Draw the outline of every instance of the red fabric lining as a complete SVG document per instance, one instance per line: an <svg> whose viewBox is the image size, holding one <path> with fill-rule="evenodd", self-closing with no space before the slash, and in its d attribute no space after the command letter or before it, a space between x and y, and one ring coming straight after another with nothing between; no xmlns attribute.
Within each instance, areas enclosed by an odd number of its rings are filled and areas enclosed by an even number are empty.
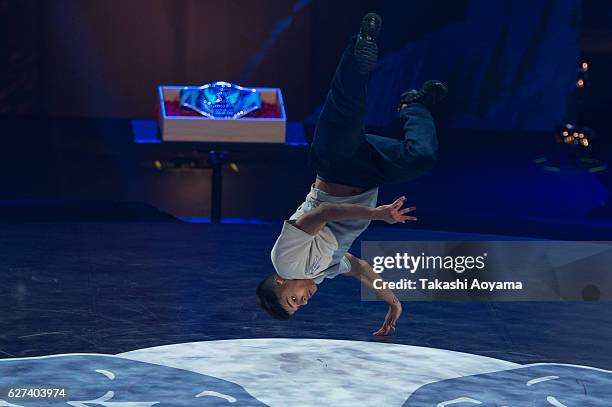
<svg viewBox="0 0 612 407"><path fill-rule="evenodd" d="M272 104L263 102L261 108L244 116L244 118L281 118L280 109L279 104ZM203 117L202 115L192 110L181 107L178 101L170 100L172 101L164 101L166 115L169 117L183 116Z"/></svg>

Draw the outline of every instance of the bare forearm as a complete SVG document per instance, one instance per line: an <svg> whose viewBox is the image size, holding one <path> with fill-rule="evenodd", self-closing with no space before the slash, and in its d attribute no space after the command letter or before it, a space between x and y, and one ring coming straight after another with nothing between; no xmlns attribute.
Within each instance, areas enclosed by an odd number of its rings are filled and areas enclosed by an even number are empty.
<svg viewBox="0 0 612 407"><path fill-rule="evenodd" d="M309 234L314 235L321 231L327 223L336 221L357 219L374 220L382 220L391 224L399 222L405 223L407 220L416 221L415 217L406 215L417 208L412 207L401 209L407 198L402 196L391 204L379 206L375 208L361 205L351 204L323 203L313 210L304 214L294 221L295 226Z"/></svg>
<svg viewBox="0 0 612 407"><path fill-rule="evenodd" d="M350 204L339 204L323 203L317 209L321 211L322 217L327 222L342 220L355 219L382 220L391 224L399 222L405 223L407 220L416 221L415 217L407 215L410 212L415 211L415 207L402 208L407 198L403 196L395 200L392 204L379 206L374 208L365 206Z"/></svg>
<svg viewBox="0 0 612 407"><path fill-rule="evenodd" d="M377 280L382 279L379 274L375 273L369 264L365 261L354 256L349 253L345 254L351 265L351 270L345 274L357 278L363 284L370 289L374 291L378 298L385 301L388 305L388 311L383 324L379 330L373 333L376 336L385 336L396 329L396 325L402 313L402 305L391 290L387 289L376 289L373 283Z"/></svg>
<svg viewBox="0 0 612 407"><path fill-rule="evenodd" d="M402 313L402 305L392 291L388 289L376 289L373 283L377 280L382 280L379 274L375 273L369 264L365 261L354 256L349 253L345 254L351 265L351 270L345 274L357 278L363 284L370 289L374 291L378 298L388 303L388 311L383 324L379 330L373 333L376 336L384 336L396 330L396 325Z"/></svg>
<svg viewBox="0 0 612 407"><path fill-rule="evenodd" d="M362 267L360 271L360 280L367 288L371 290L376 294L378 298L386 302L391 305L397 303L398 301L395 295L392 290L386 288L384 289L376 289L374 286L374 282L377 280L382 280L381 276L373 271L369 264L365 263ZM377 284L378 287L382 286L382 284Z"/></svg>
<svg viewBox="0 0 612 407"><path fill-rule="evenodd" d="M324 203L320 207L323 219L327 222L356 219L367 219L372 220L376 218L376 210L373 208L361 205L351 204L346 204Z"/></svg>
<svg viewBox="0 0 612 407"><path fill-rule="evenodd" d="M375 280L382 280L381 276L373 271L372 267L367 262L347 253L347 256L351 264L351 271L347 274L356 278L369 289L373 291L377 296L380 299L386 302L390 305L399 303L392 290L386 289L375 289L374 284ZM382 286L380 283L378 286Z"/></svg>
<svg viewBox="0 0 612 407"><path fill-rule="evenodd" d="M295 221L295 225L307 233L314 235L323 229L327 223L335 221L355 219L374 219L376 214L375 208L352 204L322 203L319 207L301 216Z"/></svg>

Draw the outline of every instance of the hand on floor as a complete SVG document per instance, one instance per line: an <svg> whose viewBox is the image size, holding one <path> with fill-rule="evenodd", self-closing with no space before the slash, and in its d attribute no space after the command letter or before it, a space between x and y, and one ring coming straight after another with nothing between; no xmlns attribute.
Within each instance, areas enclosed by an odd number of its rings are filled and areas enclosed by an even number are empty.
<svg viewBox="0 0 612 407"><path fill-rule="evenodd" d="M379 330L373 333L374 336L386 336L391 332L396 330L396 325L401 315L402 311L402 306L400 302L396 299L392 304L389 304L389 309L387 313L383 324Z"/></svg>

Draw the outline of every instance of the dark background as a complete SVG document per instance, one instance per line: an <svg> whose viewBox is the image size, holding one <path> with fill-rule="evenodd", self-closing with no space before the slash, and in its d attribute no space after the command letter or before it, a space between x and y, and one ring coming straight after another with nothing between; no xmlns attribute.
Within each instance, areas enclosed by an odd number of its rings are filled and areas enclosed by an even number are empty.
<svg viewBox="0 0 612 407"><path fill-rule="evenodd" d="M383 16L385 26L380 42L382 56L379 67L373 75L368 123L386 127L392 120L397 99L402 90L418 86L425 80L434 77L444 80L454 90L445 123L454 126L474 128L548 129L563 120L567 95L574 85L578 60L580 4L577 0L524 2L518 1L337 1L283 0L219 2L188 0L178 4L164 0L100 1L57 0L51 1L5 1L1 5L7 63L2 76L8 90L0 100L0 112L58 116L151 118L156 102L156 87L161 84L204 84L219 79L251 86L270 86L283 88L290 120L300 120L313 115L322 101L339 55L349 36L356 32L361 16L367 11L377 11Z"/></svg>
<svg viewBox="0 0 612 407"><path fill-rule="evenodd" d="M384 19L379 66L372 75L366 123L370 131L397 136L395 109L399 93L434 77L448 82L451 94L435 113L441 144L438 166L429 174L411 183L384 188L380 199L388 200L405 193L419 209L421 227L532 235L555 229L557 235L592 236L592 230L610 226L610 171L590 172L592 166L606 166L611 154L608 113L611 99L612 39L612 8L607 1L487 1L483 0L429 1L268 0L264 1L154 1L0 0L0 129L2 136L2 212L4 220L57 217L60 210L66 216L98 217L113 205L128 205L122 213L141 213L147 205L182 218L205 218L209 215L210 171L188 168L155 170L153 162L170 158L172 151L134 144L130 119L152 119L156 104L156 89L159 84L196 85L222 79L250 86L281 87L290 121L303 126L310 137L339 56L349 37L357 31L361 16L368 11L378 11ZM307 191L315 173L306 166L306 148L272 150L247 148L228 152L241 171L224 170L223 214L228 218L278 220L288 216ZM595 129L589 149L568 148L555 143L554 128L570 120ZM589 61L589 85L577 95L575 83L581 61ZM96 207L84 212L84 203ZM597 164L582 165L584 158Z"/></svg>
<svg viewBox="0 0 612 407"><path fill-rule="evenodd" d="M433 171L412 182L381 188L380 203L386 203L404 193L417 209L418 223L368 228L363 240L505 240L509 235L574 240L612 240L610 107L612 95L612 2L604 1L550 0L459 0L455 1L243 0L224 1L168 0L0 0L0 269L5 278L0 291L0 357L23 357L72 352L115 352L172 343L233 338L298 337L368 340L386 313L385 304L360 303L358 283L338 278L286 325L270 320L256 307L253 286L272 271L268 254L282 223L302 201L314 177L304 145L219 146L239 168L239 173L224 167L223 212L225 221L244 224L185 224L175 218L207 222L210 209L210 170L172 164L174 159L202 158L213 147L135 143L132 119L153 119L158 84L199 84L222 79L250 86L281 87L292 129L304 129L309 140L340 53L366 11L378 11L384 19L380 63L372 76L367 121L368 131L398 137L394 113L399 93L434 77L448 82L450 95L434 113L440 141L439 161ZM559 303L408 303L397 335L385 341L469 352L523 363L542 362L572 363L610 369L609 337L612 330L609 304L603 302ZM555 130L568 121L591 128L589 148L556 143ZM589 63L587 86L579 91L575 86L583 60Z"/></svg>

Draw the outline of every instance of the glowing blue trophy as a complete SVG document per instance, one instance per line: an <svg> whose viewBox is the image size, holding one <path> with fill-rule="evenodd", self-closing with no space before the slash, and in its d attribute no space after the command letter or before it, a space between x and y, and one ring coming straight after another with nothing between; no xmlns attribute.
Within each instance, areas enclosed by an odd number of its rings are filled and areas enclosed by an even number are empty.
<svg viewBox="0 0 612 407"><path fill-rule="evenodd" d="M188 87L183 88L180 92L180 106L188 108L206 117L213 119L237 119L260 108L262 103L260 93L254 89L247 89L228 82L219 81L214 83L206 84L198 88Z"/></svg>

